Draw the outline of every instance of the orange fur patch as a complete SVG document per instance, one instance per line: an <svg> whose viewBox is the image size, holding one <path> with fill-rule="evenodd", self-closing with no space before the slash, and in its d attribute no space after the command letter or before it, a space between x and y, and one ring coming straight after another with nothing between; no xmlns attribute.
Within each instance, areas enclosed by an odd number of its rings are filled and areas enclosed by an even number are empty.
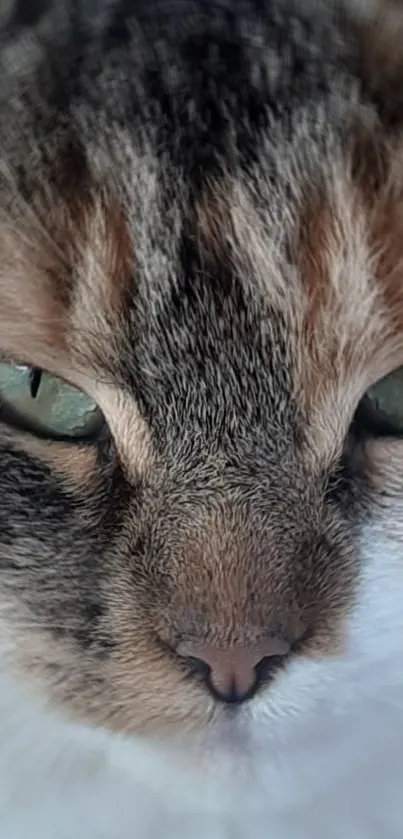
<svg viewBox="0 0 403 839"><path fill-rule="evenodd" d="M386 308L389 318L389 328L390 334L385 335L385 339L393 340L403 363L403 155L400 151L394 158L390 178L378 199L368 205L368 211L370 222L370 248L374 256L375 272L382 300Z"/></svg>
<svg viewBox="0 0 403 839"><path fill-rule="evenodd" d="M343 438L346 425L351 419L357 403L370 383L370 371L383 326L383 318L374 280L371 276L369 251L367 246L365 213L354 185L344 181L339 173L340 181L326 192L309 195L302 208L296 250L297 268L304 296L300 316L299 377L302 403L308 413L322 416L321 425L323 430L329 425L329 443ZM326 414L333 415L333 422L323 420Z"/></svg>
<svg viewBox="0 0 403 839"><path fill-rule="evenodd" d="M403 361L403 330L396 327L396 317L402 317L402 307L396 299L399 295L395 269L400 261L398 236L393 232L396 222L385 187L380 180L380 168L375 172L371 155L357 170L353 162L351 168L334 167L333 176L322 192L307 196L301 208L300 224L296 247L296 262L305 300L299 313L300 329L300 346L298 354L300 401L309 418L316 445L321 444L331 458L342 443L357 406L368 387Z"/></svg>
<svg viewBox="0 0 403 839"><path fill-rule="evenodd" d="M296 258L297 268L305 290L307 302L306 306L303 326L304 332L304 343L311 356L319 355L323 350L323 344L317 340L317 331L323 314L337 302L332 287L329 274L331 267L329 263L329 254L337 239L337 222L329 202L323 194L315 193L309 196L300 216L300 223L299 234L296 247ZM335 362L337 355L337 346L333 346L327 349L331 364Z"/></svg>
<svg viewBox="0 0 403 839"><path fill-rule="evenodd" d="M75 283L72 291L69 321L72 349L77 357L82 356L83 363L97 366L97 347L106 346L118 327L130 292L134 269L134 249L126 219L119 205L101 195L93 195L90 201L81 208L82 219L77 240L77 253L75 269Z"/></svg>
<svg viewBox="0 0 403 839"><path fill-rule="evenodd" d="M3 218L0 222L0 356L40 367L74 381L81 365L87 367L89 354L86 337L92 329L104 333L104 325L118 319L123 309L133 270L133 249L124 215L117 203L102 196L75 193L63 201L51 202L44 198L39 209L22 207L19 218L9 223ZM80 356L85 348L85 358Z"/></svg>
<svg viewBox="0 0 403 839"><path fill-rule="evenodd" d="M134 251L126 219L122 210L118 203L101 195L92 195L88 205L84 204L81 210L82 214L78 236L79 247L78 251L85 259L80 271L80 277L93 293L95 304L101 304L108 314L119 316L124 308L126 294L133 275L134 261ZM88 276L83 275L82 270L90 262ZM90 287L93 281L94 287Z"/></svg>
<svg viewBox="0 0 403 839"><path fill-rule="evenodd" d="M25 445L26 450L46 463L56 476L60 476L63 481L75 491L78 492L93 488L96 483L96 448L90 445L67 444L60 442L49 442L32 438Z"/></svg>
<svg viewBox="0 0 403 839"><path fill-rule="evenodd" d="M64 357L66 353L65 316L65 307L63 297L58 286L52 281L52 271L55 266L54 255L50 247L48 251L31 234L21 229L17 231L9 230L0 223L0 253L1 257L0 280L0 353L4 356L51 370L55 369L55 356Z"/></svg>

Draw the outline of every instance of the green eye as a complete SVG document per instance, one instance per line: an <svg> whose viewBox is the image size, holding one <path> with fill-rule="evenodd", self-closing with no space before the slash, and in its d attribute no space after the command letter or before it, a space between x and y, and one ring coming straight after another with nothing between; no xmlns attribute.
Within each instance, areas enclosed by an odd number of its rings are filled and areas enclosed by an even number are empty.
<svg viewBox="0 0 403 839"><path fill-rule="evenodd" d="M358 409L357 416L357 423L369 432L377 436L403 436L403 366L385 377L368 390Z"/></svg>
<svg viewBox="0 0 403 839"><path fill-rule="evenodd" d="M102 413L95 403L81 391L38 369L0 362L0 420L41 437L52 439L64 439L81 440L95 437L104 425L104 419Z"/></svg>

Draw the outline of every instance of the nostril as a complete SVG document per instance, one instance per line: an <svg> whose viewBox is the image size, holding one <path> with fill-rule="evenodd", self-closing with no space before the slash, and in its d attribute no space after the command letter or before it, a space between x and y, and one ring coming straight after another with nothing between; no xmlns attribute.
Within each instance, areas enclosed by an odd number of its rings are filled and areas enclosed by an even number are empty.
<svg viewBox="0 0 403 839"><path fill-rule="evenodd" d="M226 703L240 703L253 696L261 683L271 675L272 671L277 670L283 658L289 652L289 645L284 641L271 639L268 643L253 648L237 647L222 649L211 646L198 647L192 644L180 644L177 649L178 655L185 659L191 673L202 678L214 697Z"/></svg>
<svg viewBox="0 0 403 839"><path fill-rule="evenodd" d="M190 656L180 656L186 663L189 674L197 677L205 681L209 678L211 670L211 666L201 659Z"/></svg>

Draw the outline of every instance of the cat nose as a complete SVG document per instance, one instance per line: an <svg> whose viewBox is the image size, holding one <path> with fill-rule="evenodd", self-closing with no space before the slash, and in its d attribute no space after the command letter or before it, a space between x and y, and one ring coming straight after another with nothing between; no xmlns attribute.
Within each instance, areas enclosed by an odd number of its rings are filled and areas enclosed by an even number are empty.
<svg viewBox="0 0 403 839"><path fill-rule="evenodd" d="M180 644L177 650L178 655L192 663L197 671L203 675L207 686L213 696L217 699L228 704L241 703L253 697L262 681L267 678L273 667L278 667L279 659L289 653L290 645L282 639L271 639L264 644L253 647L238 646L224 649L212 645L200 646L196 644Z"/></svg>

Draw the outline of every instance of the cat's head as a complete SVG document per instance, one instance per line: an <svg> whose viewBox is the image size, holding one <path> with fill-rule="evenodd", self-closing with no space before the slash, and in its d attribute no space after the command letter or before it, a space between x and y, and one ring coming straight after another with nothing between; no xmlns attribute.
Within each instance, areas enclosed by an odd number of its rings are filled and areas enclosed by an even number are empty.
<svg viewBox="0 0 403 839"><path fill-rule="evenodd" d="M245 44L237 55L246 84L238 99L212 105L202 82L210 76L219 86L235 69L212 61L195 80L194 108L209 106L211 138L188 102L181 129L171 102L154 111L144 91L112 79L116 44L103 71L71 89L62 78L59 89L68 94L69 118L47 133L55 111L41 112L36 98L16 98L3 144L0 301L2 417L0 445L0 611L5 657L37 690L80 718L130 732L201 728L235 702L236 708L264 693L272 697L294 661L342 656L349 643L348 622L359 598L364 560L360 542L368 520L384 516L399 528L393 509L403 495L403 400L394 401L393 383L370 390L403 363L402 227L403 149L392 99L384 116L373 92L381 90L368 70L361 99L358 82L337 66L338 38L332 60L312 78L310 62L317 46L313 33L302 74L306 103L273 78L262 81L258 108ZM140 119L126 112L128 91L141 102ZM278 83L283 110L262 94ZM25 139L13 147L23 100ZM116 114L100 107L103 88L111 97ZM299 55L298 30L289 34L291 54ZM389 85L398 70L387 66ZM49 376L66 382L61 389Z"/></svg>

